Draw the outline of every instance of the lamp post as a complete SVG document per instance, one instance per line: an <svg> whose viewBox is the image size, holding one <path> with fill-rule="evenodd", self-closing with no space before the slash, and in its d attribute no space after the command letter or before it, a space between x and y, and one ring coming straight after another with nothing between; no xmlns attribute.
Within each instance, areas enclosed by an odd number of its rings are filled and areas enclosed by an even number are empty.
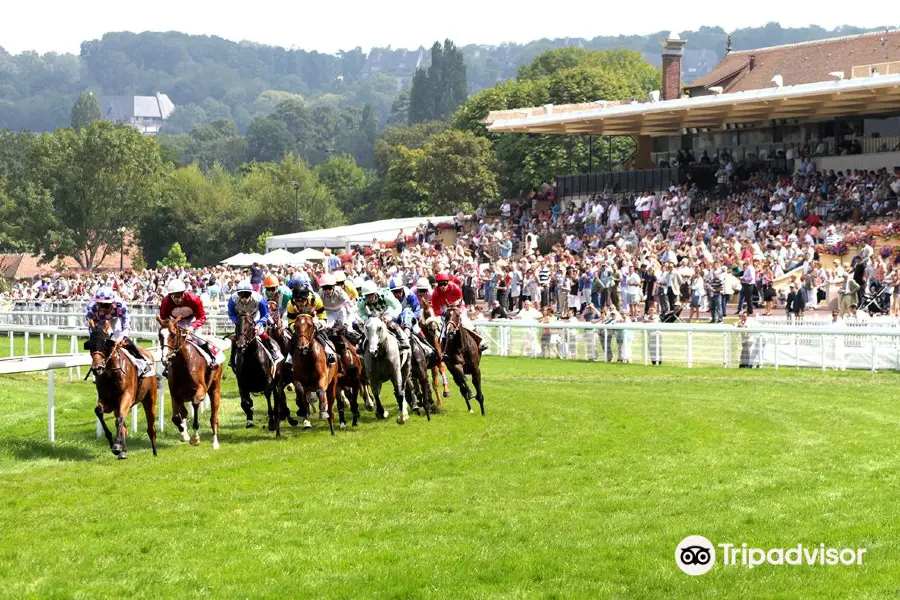
<svg viewBox="0 0 900 600"><path fill-rule="evenodd" d="M295 222L297 230L299 230L301 221L299 213L299 199L300 183L294 179L291 184L295 191Z"/></svg>

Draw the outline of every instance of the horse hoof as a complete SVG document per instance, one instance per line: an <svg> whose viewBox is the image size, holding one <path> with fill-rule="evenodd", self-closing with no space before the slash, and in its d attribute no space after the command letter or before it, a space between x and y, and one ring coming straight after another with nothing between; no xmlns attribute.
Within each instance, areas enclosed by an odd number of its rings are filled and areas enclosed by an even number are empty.
<svg viewBox="0 0 900 600"><path fill-rule="evenodd" d="M248 420L246 423L245 428L250 429L250 428L254 428L255 426L254 422L252 420Z"/></svg>
<svg viewBox="0 0 900 600"><path fill-rule="evenodd" d="M443 397L446 398L450 398L451 394L449 391L444 391L443 393Z"/></svg>
<svg viewBox="0 0 900 600"><path fill-rule="evenodd" d="M214 440L212 445L212 449L215 450L219 450L219 442L216 440Z"/></svg>
<svg viewBox="0 0 900 600"><path fill-rule="evenodd" d="M188 433L186 431L182 431L180 435L180 439L182 442L186 442L190 441L190 437Z"/></svg>
<svg viewBox="0 0 900 600"><path fill-rule="evenodd" d="M269 421L268 425L268 429L270 432L274 432L278 429L276 421L273 419Z"/></svg>
<svg viewBox="0 0 900 600"><path fill-rule="evenodd" d="M292 427L296 427L299 423L299 421L291 417L287 417L289 418L287 419L289 423Z"/></svg>
<svg viewBox="0 0 900 600"><path fill-rule="evenodd" d="M339 428L339 429L344 430L347 428L346 423L340 423Z"/></svg>
<svg viewBox="0 0 900 600"><path fill-rule="evenodd" d="M313 427L308 419L304 419L302 425L303 428L306 429L310 429Z"/></svg>
<svg viewBox="0 0 900 600"><path fill-rule="evenodd" d="M122 451L122 446L118 444L114 444L111 449L111 450L113 454L119 456Z"/></svg>
<svg viewBox="0 0 900 600"><path fill-rule="evenodd" d="M370 412L374 410L375 406L371 401L367 401L364 406L365 409Z"/></svg>
<svg viewBox="0 0 900 600"><path fill-rule="evenodd" d="M200 442L200 438L199 435L190 438L190 444L193 446L199 446Z"/></svg>
<svg viewBox="0 0 900 600"><path fill-rule="evenodd" d="M285 391L288 393L292 393L294 392L294 388L293 384L287 384L285 387Z"/></svg>
<svg viewBox="0 0 900 600"><path fill-rule="evenodd" d="M389 416L389 412L385 410L380 415L376 413L376 419L383 420L388 418Z"/></svg>
<svg viewBox="0 0 900 600"><path fill-rule="evenodd" d="M118 460L126 460L127 458L127 452L123 451L122 452L118 454Z"/></svg>
<svg viewBox="0 0 900 600"><path fill-rule="evenodd" d="M473 408L472 410L471 408L467 411L471 414L474 414Z"/></svg>

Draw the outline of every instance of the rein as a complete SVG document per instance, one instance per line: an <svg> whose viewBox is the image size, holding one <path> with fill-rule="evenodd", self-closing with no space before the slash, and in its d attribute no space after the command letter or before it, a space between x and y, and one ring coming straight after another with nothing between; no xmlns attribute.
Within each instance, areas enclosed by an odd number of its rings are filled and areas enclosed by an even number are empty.
<svg viewBox="0 0 900 600"><path fill-rule="evenodd" d="M125 366L114 367L110 367L110 363L116 352L121 350L122 346L119 344L115 344L108 356L101 351L97 351L91 352L92 360L94 356L99 355L105 359L103 363L102 367L96 367L92 365L84 379L86 381L91 374L98 376L98 371L103 372L119 372L125 374Z"/></svg>
<svg viewBox="0 0 900 600"><path fill-rule="evenodd" d="M297 316L294 327L297 334L297 342L296 347L300 352L300 353L305 355L311 350L315 337L315 328L312 315L302 313ZM301 334L299 331L299 326L301 318L308 323L311 333L307 334Z"/></svg>

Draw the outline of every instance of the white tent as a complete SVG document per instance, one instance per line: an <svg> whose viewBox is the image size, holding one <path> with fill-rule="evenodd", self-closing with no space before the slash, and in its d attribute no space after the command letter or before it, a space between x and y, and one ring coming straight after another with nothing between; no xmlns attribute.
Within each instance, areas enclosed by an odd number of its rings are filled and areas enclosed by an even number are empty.
<svg viewBox="0 0 900 600"><path fill-rule="evenodd" d="M233 256L223 260L220 263L229 266L245 266L250 264L253 262L246 262L248 256L244 253L240 253Z"/></svg>
<svg viewBox="0 0 900 600"><path fill-rule="evenodd" d="M298 257L294 254L282 248L278 248L265 254L259 262L268 265L274 266L293 265L302 263L303 259Z"/></svg>
<svg viewBox="0 0 900 600"><path fill-rule="evenodd" d="M301 232L270 237L266 241L266 249L283 248L343 248L349 250L353 245L368 246L372 244L373 239L382 242L393 242L402 230L405 235L412 235L416 227L426 225L429 221L436 225L452 223L454 216L425 217L390 219L305 232Z"/></svg>
<svg viewBox="0 0 900 600"><path fill-rule="evenodd" d="M265 258L262 254L256 253L250 253L245 255L245 260L247 261L244 266L250 266L255 263L264 264L265 262Z"/></svg>
<svg viewBox="0 0 900 600"><path fill-rule="evenodd" d="M327 257L323 252L316 250L312 248L307 248L303 250L292 255L296 260L301 261L314 261L323 260Z"/></svg>

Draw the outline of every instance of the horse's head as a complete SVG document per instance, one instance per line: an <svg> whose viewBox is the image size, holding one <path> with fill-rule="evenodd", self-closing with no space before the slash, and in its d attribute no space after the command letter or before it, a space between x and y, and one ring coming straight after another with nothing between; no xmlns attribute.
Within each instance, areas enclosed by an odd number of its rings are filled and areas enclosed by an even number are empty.
<svg viewBox="0 0 900 600"><path fill-rule="evenodd" d="M298 314L294 324L294 330L297 337L297 342L296 347L302 354L308 352L311 348L317 331L315 323L316 317L307 311L302 311Z"/></svg>
<svg viewBox="0 0 900 600"><path fill-rule="evenodd" d="M454 333L455 334L459 329L461 321L461 311L459 306L453 305L447 308L444 312L445 320L445 337L448 341Z"/></svg>
<svg viewBox="0 0 900 600"><path fill-rule="evenodd" d="M235 337L235 346L238 351L242 351L256 338L256 325L251 315L240 315L236 324Z"/></svg>
<svg viewBox="0 0 900 600"><path fill-rule="evenodd" d="M92 360L91 367L91 371L100 376L106 369L111 358L115 344L114 340L110 337L108 324L104 327L95 327L90 330L89 338L84 345L85 350L90 352Z"/></svg>
<svg viewBox="0 0 900 600"><path fill-rule="evenodd" d="M164 360L171 354L173 355L179 351L184 343L185 337L184 332L177 325L176 319L172 318L165 320L157 316L157 320L160 326L158 334L159 341L162 352L162 359Z"/></svg>
<svg viewBox="0 0 900 600"><path fill-rule="evenodd" d="M387 329L381 318L375 317L371 317L366 322L365 330L366 336L367 352L372 355L377 355L379 350L387 335Z"/></svg>

